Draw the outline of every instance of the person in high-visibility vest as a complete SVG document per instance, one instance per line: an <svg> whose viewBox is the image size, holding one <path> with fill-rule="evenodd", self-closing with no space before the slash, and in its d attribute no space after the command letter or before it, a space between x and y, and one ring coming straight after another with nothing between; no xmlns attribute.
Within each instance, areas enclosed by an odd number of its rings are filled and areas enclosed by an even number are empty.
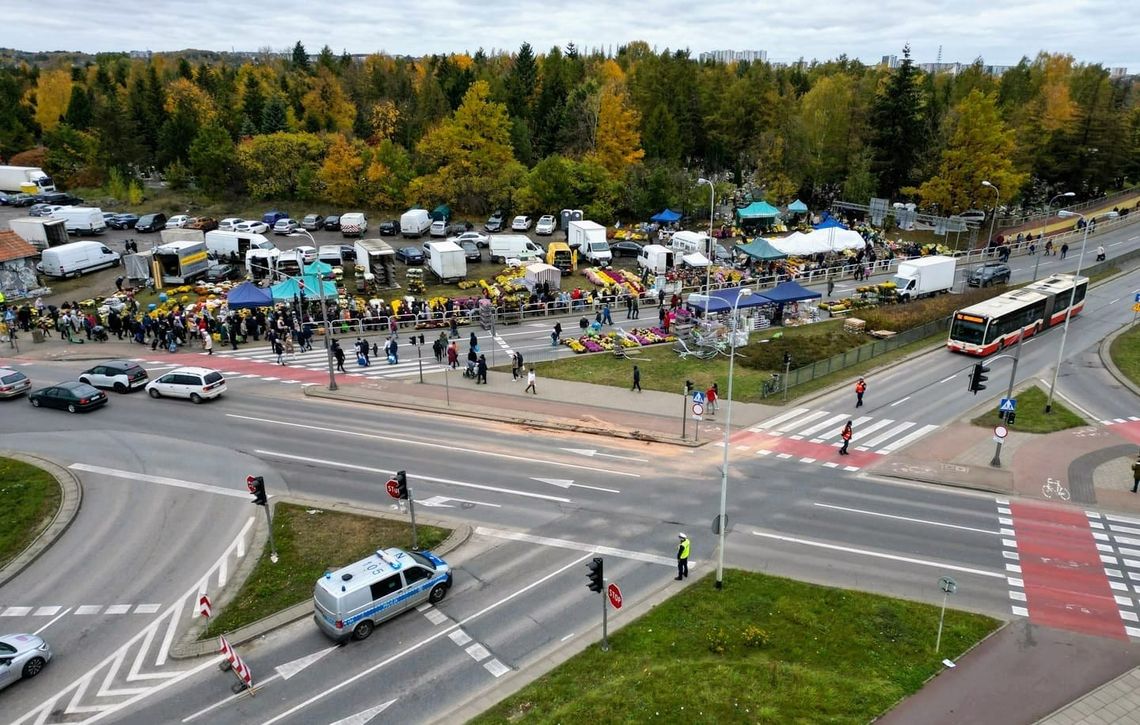
<svg viewBox="0 0 1140 725"><path fill-rule="evenodd" d="M850 442L853 434L852 429L852 421L848 420L841 432L841 437L843 442L839 452L840 455L849 455L848 448Z"/></svg>
<svg viewBox="0 0 1140 725"><path fill-rule="evenodd" d="M855 390L857 398L856 407L862 407L863 403L863 397L867 387L863 378L861 377L855 386Z"/></svg>
<svg viewBox="0 0 1140 725"><path fill-rule="evenodd" d="M680 540L677 553L678 571L678 575L674 579L679 581L688 577L688 560L690 552L690 541L683 532L678 535Z"/></svg>

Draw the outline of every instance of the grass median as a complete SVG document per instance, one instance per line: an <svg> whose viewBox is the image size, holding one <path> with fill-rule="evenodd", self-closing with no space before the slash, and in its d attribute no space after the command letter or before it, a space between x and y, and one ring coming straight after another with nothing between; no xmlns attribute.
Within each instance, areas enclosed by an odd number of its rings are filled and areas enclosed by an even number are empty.
<svg viewBox="0 0 1140 725"><path fill-rule="evenodd" d="M1136 385L1140 385L1140 325L1134 325L1131 329L1117 336L1110 347L1110 355L1114 363L1121 372Z"/></svg>
<svg viewBox="0 0 1140 725"><path fill-rule="evenodd" d="M0 568L17 556L50 524L61 504L61 493L59 483L50 473L33 465L13 459L0 457Z"/></svg>
<svg viewBox="0 0 1140 725"><path fill-rule="evenodd" d="M329 569L335 569L361 559L378 549L390 547L411 548L411 529L408 523L396 520L309 508L290 504L277 504L274 509L273 528L279 561L275 564L270 561L268 546L237 594L211 622L203 637L213 636L236 629L311 598L314 584ZM450 533L446 528L417 525L418 541L421 548L430 550L442 543Z"/></svg>
<svg viewBox="0 0 1140 725"><path fill-rule="evenodd" d="M472 721L476 723L539 722L682 722L867 723L919 688L942 668L941 659L957 657L997 627L999 622L983 615L947 610L939 653L934 652L940 607L740 571L728 571L721 592L713 589L711 574L610 636L611 651L603 653L597 643Z"/></svg>
<svg viewBox="0 0 1140 725"><path fill-rule="evenodd" d="M1042 434L1088 425L1085 420L1062 404L1055 396L1049 415L1044 412L1047 399L1046 393L1034 385L1016 394L1016 408L1014 425L1005 424L998 414L996 401L992 410L971 420L972 425L990 428L999 425L1006 425L1011 431Z"/></svg>

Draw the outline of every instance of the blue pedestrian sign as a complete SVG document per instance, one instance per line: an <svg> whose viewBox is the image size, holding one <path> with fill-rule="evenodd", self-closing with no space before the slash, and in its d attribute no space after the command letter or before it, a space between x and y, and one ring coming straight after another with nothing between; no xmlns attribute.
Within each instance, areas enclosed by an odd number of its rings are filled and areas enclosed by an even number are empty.
<svg viewBox="0 0 1140 725"><path fill-rule="evenodd" d="M1000 404L999 411L1004 413L1015 412L1016 406L1016 399L1008 398L1002 398Z"/></svg>
<svg viewBox="0 0 1140 725"><path fill-rule="evenodd" d="M1140 292L1138 292L1137 294L1136 292L1134 299L1134 303L1140 304Z"/></svg>
<svg viewBox="0 0 1140 725"><path fill-rule="evenodd" d="M692 395L692 402L695 404L699 404L703 405L706 401L706 397L704 392L700 391L694 391Z"/></svg>

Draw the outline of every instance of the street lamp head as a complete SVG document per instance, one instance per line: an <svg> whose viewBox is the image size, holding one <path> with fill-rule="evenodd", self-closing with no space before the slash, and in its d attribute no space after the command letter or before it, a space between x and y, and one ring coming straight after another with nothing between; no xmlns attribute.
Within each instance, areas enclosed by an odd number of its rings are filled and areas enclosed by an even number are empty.
<svg viewBox="0 0 1140 725"><path fill-rule="evenodd" d="M1068 197L1074 197L1076 196L1075 192L1069 191L1070 192L1065 192L1059 195L1059 196Z"/></svg>
<svg viewBox="0 0 1140 725"><path fill-rule="evenodd" d="M1081 217L1083 218L1084 215L1078 212L1073 211L1069 210L1060 210L1056 213L1062 218Z"/></svg>
<svg viewBox="0 0 1140 725"><path fill-rule="evenodd" d="M984 180L981 182L983 186L987 187L996 188L992 183L987 180Z"/></svg>
<svg viewBox="0 0 1140 725"><path fill-rule="evenodd" d="M697 183L700 184L711 184L711 183L708 179L701 177L702 178L698 178Z"/></svg>
<svg viewBox="0 0 1140 725"><path fill-rule="evenodd" d="M752 289L748 287L744 287L739 290L738 294L738 298L750 297L753 293Z"/></svg>

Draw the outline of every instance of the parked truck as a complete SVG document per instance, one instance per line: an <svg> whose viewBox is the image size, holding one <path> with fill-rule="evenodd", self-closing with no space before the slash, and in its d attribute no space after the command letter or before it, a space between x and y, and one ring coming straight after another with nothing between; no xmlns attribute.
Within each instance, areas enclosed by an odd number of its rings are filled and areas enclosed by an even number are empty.
<svg viewBox="0 0 1140 725"><path fill-rule="evenodd" d="M368 287L392 288L397 286L395 272L395 252L387 242L379 239L359 239L354 242L355 260L355 266L362 278L363 284Z"/></svg>
<svg viewBox="0 0 1140 725"><path fill-rule="evenodd" d="M65 227L70 234L77 235L83 235L102 234L106 229L102 210L96 207L66 206L52 212L51 218L62 219L65 223Z"/></svg>
<svg viewBox="0 0 1140 725"><path fill-rule="evenodd" d="M39 168L35 167L7 166L0 166L0 191L36 194L57 191L53 179Z"/></svg>
<svg viewBox="0 0 1140 725"><path fill-rule="evenodd" d="M546 263L557 268L565 275L576 272L577 266L577 251L573 249L567 244L563 242L552 242L547 246Z"/></svg>
<svg viewBox="0 0 1140 725"><path fill-rule="evenodd" d="M949 291L953 287L956 269L956 259L944 256L929 256L900 262L895 276L893 280L896 285L896 292L900 301L906 301Z"/></svg>
<svg viewBox="0 0 1140 725"><path fill-rule="evenodd" d="M157 266L156 275L161 275L162 282L166 284L184 284L192 281L205 274L209 266L205 241L170 241L155 247L153 251L154 264Z"/></svg>
<svg viewBox="0 0 1140 725"><path fill-rule="evenodd" d="M593 241L606 242L606 232L605 227L595 222L586 220L569 221L567 228L567 242L569 246L583 254L589 249L589 243Z"/></svg>
<svg viewBox="0 0 1140 725"><path fill-rule="evenodd" d="M643 247L638 255L637 262L639 269L646 270L651 274L662 275L671 271L675 264L675 251L660 244L648 244Z"/></svg>
<svg viewBox="0 0 1140 725"><path fill-rule="evenodd" d="M442 282L446 283L465 279L467 275L466 258L466 253L457 243L449 241L425 242L424 247L425 255L428 259L428 266L437 278Z"/></svg>
<svg viewBox="0 0 1140 725"><path fill-rule="evenodd" d="M9 224L11 231L42 252L46 249L69 243L69 237L63 220L50 218L17 218L10 220Z"/></svg>

